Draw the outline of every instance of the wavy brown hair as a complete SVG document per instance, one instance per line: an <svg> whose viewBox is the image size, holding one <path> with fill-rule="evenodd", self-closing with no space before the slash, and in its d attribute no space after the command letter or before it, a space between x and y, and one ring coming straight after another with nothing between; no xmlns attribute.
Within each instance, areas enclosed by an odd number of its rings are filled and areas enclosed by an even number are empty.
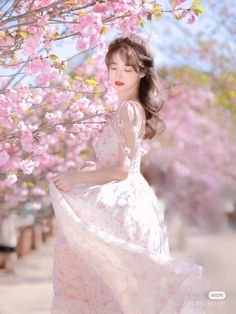
<svg viewBox="0 0 236 314"><path fill-rule="evenodd" d="M123 57L126 62L126 64L132 66L137 73L144 72L145 76L140 79L138 94L139 100L145 110L146 120L146 128L144 136L144 139L151 139L157 134L161 133L165 130L166 126L165 122L160 118L159 113L165 103L164 98L160 96L161 84L159 78L154 68L154 62L151 50L146 42L141 38L133 33L125 37L118 37L109 44L107 54L106 52L105 60L107 68L109 68L112 56L118 52Z"/></svg>

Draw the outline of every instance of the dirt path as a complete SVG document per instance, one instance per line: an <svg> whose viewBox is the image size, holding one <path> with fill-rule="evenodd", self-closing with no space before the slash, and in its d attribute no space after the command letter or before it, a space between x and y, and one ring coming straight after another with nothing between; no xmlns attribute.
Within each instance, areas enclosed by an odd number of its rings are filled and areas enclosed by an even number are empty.
<svg viewBox="0 0 236 314"><path fill-rule="evenodd" d="M55 238L48 238L46 242L36 251L32 251L30 254L18 260L15 269L15 274L8 274L1 270L0 273L0 314L48 314L50 313L49 309L52 296L51 274L52 266L52 255Z"/></svg>
<svg viewBox="0 0 236 314"><path fill-rule="evenodd" d="M235 270L236 264L236 229L227 227L219 233L201 234L189 236L186 242L186 246L184 251L172 252L172 254L181 257L189 257L190 259L203 266L205 270L206 288L205 296L206 314L236 314L236 274ZM212 291L221 291L225 292L226 296L224 300L211 300L207 295Z"/></svg>
<svg viewBox="0 0 236 314"><path fill-rule="evenodd" d="M234 314L236 307L236 282L235 278L236 254L236 230L229 228L220 233L214 234L205 234L188 236L185 249L184 251L172 251L172 255L189 258L204 266L207 277L207 288L205 301L207 306L207 310L206 314ZM51 281L52 261L52 257L55 238L49 238L39 250L33 251L28 255L21 259L16 264L16 269L15 274L6 274L1 269L0 274L0 314L50 314L49 310L52 296L52 285ZM226 292L226 299L223 301L213 301L208 298L207 294L214 290Z"/></svg>

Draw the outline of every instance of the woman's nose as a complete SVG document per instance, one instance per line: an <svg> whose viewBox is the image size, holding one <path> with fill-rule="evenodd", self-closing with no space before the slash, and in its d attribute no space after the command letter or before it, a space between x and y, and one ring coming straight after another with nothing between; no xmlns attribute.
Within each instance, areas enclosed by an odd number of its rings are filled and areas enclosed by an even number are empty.
<svg viewBox="0 0 236 314"><path fill-rule="evenodd" d="M116 73L116 77L118 78L122 78L123 76L122 71L121 70L117 70Z"/></svg>

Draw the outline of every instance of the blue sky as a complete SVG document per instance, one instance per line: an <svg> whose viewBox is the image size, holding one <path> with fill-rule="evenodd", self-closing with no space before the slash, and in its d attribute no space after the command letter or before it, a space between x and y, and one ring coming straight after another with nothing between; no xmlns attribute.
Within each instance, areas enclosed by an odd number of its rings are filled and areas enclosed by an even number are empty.
<svg viewBox="0 0 236 314"><path fill-rule="evenodd" d="M164 65L170 65L176 66L184 64L190 64L187 60L180 55L176 55L175 53L171 53L172 49L173 48L183 41L183 31L189 33L187 37L184 38L185 42L190 45L194 45L193 35L197 33L201 29L203 30L212 23L206 18L205 14L199 17L198 21L191 25L189 25L183 21L178 21L173 18L170 13L165 13L164 17L159 20L158 22L154 20L150 22L146 20L146 24L145 28L140 28L141 32L155 33L156 37L150 44L151 47L155 56L155 63L158 68ZM67 41L62 43L58 43L58 47L55 51L57 55L63 58L69 57L72 51L76 52L74 48L76 41L72 39ZM158 3L163 4L163 9L167 10L172 8L171 7L168 0L162 0ZM198 61L193 63L196 68L205 68L203 60L196 60ZM117 36L117 32L112 32L107 36L106 41L108 42ZM190 8L192 1L187 1L181 6L184 8Z"/></svg>
<svg viewBox="0 0 236 314"><path fill-rule="evenodd" d="M183 21L178 21L173 18L170 13L164 13L164 17L157 22L154 18L153 22L146 21L146 28L140 28L141 32L155 33L155 38L150 43L150 45L154 54L155 64L157 68L167 65L177 66L188 65L200 70L208 70L208 64L197 55L191 54L188 58L182 56L181 53L175 53L175 48L182 44L186 47L196 47L196 42L195 37L198 32L203 32L206 39L212 37L212 30L215 26L215 20L211 13L210 3L205 0L201 5L204 9L204 13L200 15L198 19L195 23L190 25ZM69 38L66 40L58 41L56 46L51 53L54 53L63 59L65 59L77 53L75 48L76 40ZM168 0L159 0L158 3L162 4L164 10L172 9ZM113 39L118 34L115 32L111 32L106 38L107 42ZM182 6L182 8L187 8L191 6L193 0L187 0ZM219 39L225 39L220 32L219 32L214 35ZM6 74L6 68L0 72ZM220 3L225 3L229 1L224 0Z"/></svg>

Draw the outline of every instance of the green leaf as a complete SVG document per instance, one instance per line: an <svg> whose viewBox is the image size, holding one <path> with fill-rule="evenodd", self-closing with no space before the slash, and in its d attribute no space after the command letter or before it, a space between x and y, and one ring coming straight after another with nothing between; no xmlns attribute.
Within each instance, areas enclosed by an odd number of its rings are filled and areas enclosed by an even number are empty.
<svg viewBox="0 0 236 314"><path fill-rule="evenodd" d="M106 34L108 30L108 29L104 24L101 28L100 34L101 33L102 34Z"/></svg>
<svg viewBox="0 0 236 314"><path fill-rule="evenodd" d="M204 9L202 7L198 6L193 6L192 9L197 16L199 16L197 15L203 13Z"/></svg>
<svg viewBox="0 0 236 314"><path fill-rule="evenodd" d="M49 55L50 60L54 63L59 61L59 58L54 54L50 54L52 55Z"/></svg>
<svg viewBox="0 0 236 314"><path fill-rule="evenodd" d="M176 20L180 20L180 13L177 11L176 10L173 14L173 16Z"/></svg>
<svg viewBox="0 0 236 314"><path fill-rule="evenodd" d="M144 20L141 18L139 18L139 24L141 27L145 27L145 20Z"/></svg>
<svg viewBox="0 0 236 314"><path fill-rule="evenodd" d="M147 18L150 22L152 19L152 13L149 12L147 16Z"/></svg>
<svg viewBox="0 0 236 314"><path fill-rule="evenodd" d="M194 6L200 4L201 0L194 0L192 4L192 6Z"/></svg>
<svg viewBox="0 0 236 314"><path fill-rule="evenodd" d="M61 36L57 31L53 36L53 38L57 39L60 38L61 38Z"/></svg>
<svg viewBox="0 0 236 314"><path fill-rule="evenodd" d="M153 14L158 16L162 17L163 15L162 7L159 5L154 5Z"/></svg>
<svg viewBox="0 0 236 314"><path fill-rule="evenodd" d="M0 39L4 39L2 40L6 41L6 35L4 33L0 33Z"/></svg>
<svg viewBox="0 0 236 314"><path fill-rule="evenodd" d="M78 75L74 76L74 79L79 81L83 81L84 79L84 78Z"/></svg>
<svg viewBox="0 0 236 314"><path fill-rule="evenodd" d="M26 39L30 36L29 35L26 31L20 30L19 33L20 34L22 38Z"/></svg>
<svg viewBox="0 0 236 314"><path fill-rule="evenodd" d="M88 157L88 153L84 152L80 154L80 158L84 159L82 160L87 160L89 156Z"/></svg>
<svg viewBox="0 0 236 314"><path fill-rule="evenodd" d="M87 79L85 80L88 85L91 86L96 87L97 85L97 81L94 79Z"/></svg>
<svg viewBox="0 0 236 314"><path fill-rule="evenodd" d="M16 62L17 60L16 55L14 53L11 57L12 61Z"/></svg>

